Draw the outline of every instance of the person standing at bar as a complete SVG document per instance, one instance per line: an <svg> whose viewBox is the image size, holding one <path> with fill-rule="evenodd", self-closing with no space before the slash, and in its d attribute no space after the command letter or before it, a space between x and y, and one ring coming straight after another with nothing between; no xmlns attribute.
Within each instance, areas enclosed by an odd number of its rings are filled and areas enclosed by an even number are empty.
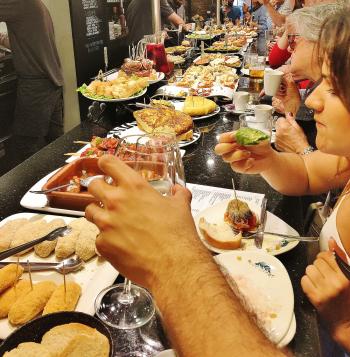
<svg viewBox="0 0 350 357"><path fill-rule="evenodd" d="M152 4L151 0L132 0L128 7L126 12L127 22L129 30L128 43L136 43L142 39L144 35L153 34L152 17ZM167 0L160 0L160 8L161 12L162 24L169 22L173 24L176 28L180 25L185 26L185 21L178 15L176 13L169 4Z"/></svg>
<svg viewBox="0 0 350 357"><path fill-rule="evenodd" d="M63 78L58 54L55 42L53 23L48 10L41 0L0 0L0 20L6 23L8 30L8 37L3 35L0 38L0 44L12 50L14 65L18 77L17 92L17 98L13 128L13 136L11 142L13 160L18 163L24 160L63 134Z"/></svg>

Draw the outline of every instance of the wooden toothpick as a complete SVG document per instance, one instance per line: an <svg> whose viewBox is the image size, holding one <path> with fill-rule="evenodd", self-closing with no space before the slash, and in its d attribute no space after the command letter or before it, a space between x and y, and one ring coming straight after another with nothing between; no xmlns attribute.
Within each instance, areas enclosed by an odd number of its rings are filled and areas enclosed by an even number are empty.
<svg viewBox="0 0 350 357"><path fill-rule="evenodd" d="M64 303L66 303L66 275L65 264L63 260L63 272L64 288Z"/></svg>
<svg viewBox="0 0 350 357"><path fill-rule="evenodd" d="M18 281L18 277L19 261L19 257L17 256L16 270L15 281L14 286L15 296L16 294L16 286Z"/></svg>
<svg viewBox="0 0 350 357"><path fill-rule="evenodd" d="M30 267L29 260L27 260L28 272L30 281L31 289L32 291L33 289L33 285L31 273L31 269Z"/></svg>

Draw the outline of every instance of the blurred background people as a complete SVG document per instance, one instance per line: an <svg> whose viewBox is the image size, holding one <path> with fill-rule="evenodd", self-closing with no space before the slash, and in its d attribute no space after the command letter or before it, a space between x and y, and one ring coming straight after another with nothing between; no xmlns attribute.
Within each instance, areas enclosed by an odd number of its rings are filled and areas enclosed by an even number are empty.
<svg viewBox="0 0 350 357"><path fill-rule="evenodd" d="M13 54L13 63L18 77L17 92L17 97L10 149L12 160L17 164L32 155L43 147L63 134L63 78L58 54L55 42L53 24L48 10L41 0L0 0L0 20L6 23L8 31L8 37L4 35L0 36L0 44L11 49Z"/></svg>
<svg viewBox="0 0 350 357"><path fill-rule="evenodd" d="M239 6L234 5L234 0L228 0L227 3L227 5L224 5L221 9L221 22L224 22L225 17L226 18L230 20L234 24L241 19L242 14L241 9Z"/></svg>

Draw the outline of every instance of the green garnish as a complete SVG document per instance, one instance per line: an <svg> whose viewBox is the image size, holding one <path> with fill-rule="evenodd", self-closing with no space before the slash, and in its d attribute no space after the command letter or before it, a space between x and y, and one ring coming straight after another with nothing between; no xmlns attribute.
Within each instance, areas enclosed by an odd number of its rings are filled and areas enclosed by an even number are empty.
<svg viewBox="0 0 350 357"><path fill-rule="evenodd" d="M243 145L255 145L262 141L269 139L269 136L265 133L259 130L247 127L243 127L245 128L240 128L236 133L236 139L238 144Z"/></svg>

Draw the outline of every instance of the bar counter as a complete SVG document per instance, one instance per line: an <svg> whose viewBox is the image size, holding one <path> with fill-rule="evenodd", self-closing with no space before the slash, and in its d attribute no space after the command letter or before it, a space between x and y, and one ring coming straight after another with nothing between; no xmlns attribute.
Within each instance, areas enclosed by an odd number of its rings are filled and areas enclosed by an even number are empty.
<svg viewBox="0 0 350 357"><path fill-rule="evenodd" d="M202 121L196 121L196 126L201 128L202 136L197 142L185 148L184 164L187 182L192 183L232 189L231 178L234 177L237 189L265 194L267 198L267 209L282 219L301 234L303 230L304 210L305 202L301 198L283 196L270 188L262 178L256 175L242 175L233 173L230 167L214 154L213 150L219 134L231 130L238 118L229 113L219 114L212 118ZM73 143L74 140L84 140L89 141L93 135L104 136L108 130L86 121L70 131L0 178L0 220L13 214L27 211L19 205L21 198L32 185L49 173L65 164L66 157L64 153L77 151L81 146ZM313 308L301 290L300 280L308 263L312 261L318 251L318 244L308 244L300 242L296 248L278 257L285 266L290 276L294 288L295 310L297 325L296 334L289 347L296 356L314 357L321 356L321 351L317 317ZM109 120L111 128L119 124L110 113L105 116Z"/></svg>

